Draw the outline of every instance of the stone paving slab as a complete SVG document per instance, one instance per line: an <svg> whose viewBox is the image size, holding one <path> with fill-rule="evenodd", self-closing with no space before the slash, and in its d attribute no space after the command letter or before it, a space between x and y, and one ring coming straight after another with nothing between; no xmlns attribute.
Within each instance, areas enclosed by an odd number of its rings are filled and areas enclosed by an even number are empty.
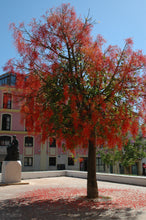
<svg viewBox="0 0 146 220"><path fill-rule="evenodd" d="M39 189L58 188L77 188L79 189L86 188L87 183L86 179L77 178L65 177L54 177L52 178L46 178L36 179L22 180L20 185L7 185L5 186L1 185L0 188L0 205L5 204L7 204L7 201L13 199L18 198L22 195L27 192L32 191ZM126 219L131 220L129 219L138 220L146 220L146 212L139 212L139 215L135 215L137 214L133 212L133 217L129 217L123 218L123 216L121 213L121 218L119 213L119 218L114 218L114 214L112 218L108 217L111 216L111 213L104 217L105 218L101 217L98 218L97 215L92 213L92 217L90 216L90 212L87 217L85 216L82 218L83 214L78 213L70 215L72 216L66 215L63 211L63 214L58 215L58 210L50 211L50 215L44 210L44 213L40 214L43 210L39 211L37 215L39 217L29 218L27 215L36 210L36 214L37 213L37 209L29 209L29 211L19 218L20 214L21 213L18 213L17 218L14 216L9 215L8 211L9 212L7 207L5 207L6 213L7 211L6 215L5 215L3 210L0 209L0 220L15 219L39 220L44 219L55 220L59 219L68 220L75 219L73 220L79 219ZM120 184L115 183L98 181L98 187L108 189L112 188L117 189L133 189L133 190L137 189L142 192L146 194L146 187L137 186ZM15 211L17 212L17 208Z"/></svg>

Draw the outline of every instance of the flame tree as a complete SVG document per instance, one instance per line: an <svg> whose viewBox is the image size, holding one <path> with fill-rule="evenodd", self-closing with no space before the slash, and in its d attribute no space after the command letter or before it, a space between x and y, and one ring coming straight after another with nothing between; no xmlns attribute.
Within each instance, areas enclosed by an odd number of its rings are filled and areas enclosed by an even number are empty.
<svg viewBox="0 0 146 220"><path fill-rule="evenodd" d="M20 56L17 60L13 59L9 60L4 70L17 74L17 86L24 100L21 111L26 120L27 130L31 132L42 132L42 141L55 135L60 147L62 139L65 143L66 149L73 151L77 147L81 147L88 148L88 164L87 195L90 199L98 196L98 192L96 178L96 146L103 145L111 148L117 145L120 149L126 140L126 135L129 130L134 137L138 132L139 117L143 118L141 125L143 130L145 129L144 125L145 119L144 110L144 84L145 76L144 67L146 62L146 58L141 51L132 51L132 40L127 38L123 50L116 46L108 46L106 50L103 50L103 45L105 45L105 41L99 34L94 41L91 36L91 32L93 24L89 16L84 20L77 17L74 9L68 4L64 4L57 8L49 10L38 22L35 18L26 28L23 23L17 26L12 24L13 33L16 47Z"/></svg>

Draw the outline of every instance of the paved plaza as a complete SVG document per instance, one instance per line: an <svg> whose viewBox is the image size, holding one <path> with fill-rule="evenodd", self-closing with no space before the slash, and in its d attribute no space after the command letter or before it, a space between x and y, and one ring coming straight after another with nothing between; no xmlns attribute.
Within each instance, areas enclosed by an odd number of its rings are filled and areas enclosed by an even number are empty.
<svg viewBox="0 0 146 220"><path fill-rule="evenodd" d="M146 187L142 187L138 186L128 185L106 182L98 181L98 186L100 194L104 196L104 197L101 197L95 201L85 199L86 191L86 187L87 181L86 179L67 177L55 177L51 178L46 178L36 179L22 180L21 184L15 185L0 185L0 220L17 219L36 220L47 219L52 220L56 220L64 219L62 220L91 219L123 219L146 220L146 211L145 202L146 198L142 196L146 194ZM132 204L141 204L141 205L130 208L129 209L128 205L121 207L111 205L111 199L114 191L124 193L126 192L128 200L128 192L133 192L133 198L130 193L131 199L131 204L133 201L135 192L140 198ZM103 193L109 190L109 194L106 198ZM115 202L122 204L120 199ZM109 197L111 192L111 198Z"/></svg>

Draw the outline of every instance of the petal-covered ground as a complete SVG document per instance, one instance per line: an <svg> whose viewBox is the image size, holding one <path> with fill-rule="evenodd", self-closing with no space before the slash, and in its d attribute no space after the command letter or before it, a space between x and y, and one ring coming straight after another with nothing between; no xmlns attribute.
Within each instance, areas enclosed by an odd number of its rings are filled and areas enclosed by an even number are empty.
<svg viewBox="0 0 146 220"><path fill-rule="evenodd" d="M92 208L97 208L102 205L106 205L117 208L122 208L126 207L127 208L142 209L146 210L146 193L144 192L140 192L139 190L121 189L105 189L103 188L99 189L99 198L97 199L87 199L86 195L87 193L86 189L85 188L81 189L69 188L52 188L48 189L44 189L33 191L28 192L21 196L24 197L19 199L18 198L18 202L26 202L32 203L38 201L44 201L51 200L55 202L57 203L55 204L60 204L59 200L66 200L75 205L74 206L73 208L84 206Z"/></svg>
<svg viewBox="0 0 146 220"><path fill-rule="evenodd" d="M146 194L141 191L137 190L116 189L112 188L107 189L103 188L99 189L99 199L87 199L86 194L86 188L82 188L82 189L66 187L67 188L55 188L39 189L32 191L27 192L22 195L18 198L12 200L8 200L0 206L0 214L5 208L5 218L0 219L30 219L34 220L43 219L50 219L54 220L59 219L107 219L137 219L137 216L141 214L146 208Z"/></svg>
<svg viewBox="0 0 146 220"><path fill-rule="evenodd" d="M47 220L45 219L54 220L80 220L105 219L142 220L146 220L146 187L135 186L129 185L120 184L98 181L99 193L99 198L91 200L86 197L87 193L86 188L87 181L85 179L66 177L53 177L55 178L33 179L27 181L28 184L5 186L0 187L0 220L7 220L12 219L17 220Z"/></svg>

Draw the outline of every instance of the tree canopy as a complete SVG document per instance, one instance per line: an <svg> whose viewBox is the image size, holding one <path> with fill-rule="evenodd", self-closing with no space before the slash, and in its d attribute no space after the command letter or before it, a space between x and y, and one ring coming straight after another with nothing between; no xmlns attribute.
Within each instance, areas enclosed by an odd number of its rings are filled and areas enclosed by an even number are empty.
<svg viewBox="0 0 146 220"><path fill-rule="evenodd" d="M133 43L131 39L126 39L124 48L122 50L117 46L109 46L103 52L103 46L106 42L99 34L94 41L91 36L92 24L91 19L87 17L84 21L80 18L77 18L75 11L69 4L65 4L58 8L51 9L47 14L43 16L43 20L38 21L34 19L29 25L27 30L23 23L16 27L13 23L10 28L13 28L15 44L20 56L20 60L10 60L5 68L5 70L17 73L17 85L21 90L22 96L26 98L22 106L21 111L25 116L27 123L28 130L42 133L44 141L49 136L55 136L61 140L66 140L66 146L71 149L78 145L87 146L91 135L91 131L94 130L96 135L97 144L105 144L111 147L117 145L121 148L126 133L130 130L132 135L136 135L138 130L139 117L143 117L142 104L144 110L144 104L145 72L142 72L146 62L146 58L141 51L132 51L132 45Z"/></svg>

